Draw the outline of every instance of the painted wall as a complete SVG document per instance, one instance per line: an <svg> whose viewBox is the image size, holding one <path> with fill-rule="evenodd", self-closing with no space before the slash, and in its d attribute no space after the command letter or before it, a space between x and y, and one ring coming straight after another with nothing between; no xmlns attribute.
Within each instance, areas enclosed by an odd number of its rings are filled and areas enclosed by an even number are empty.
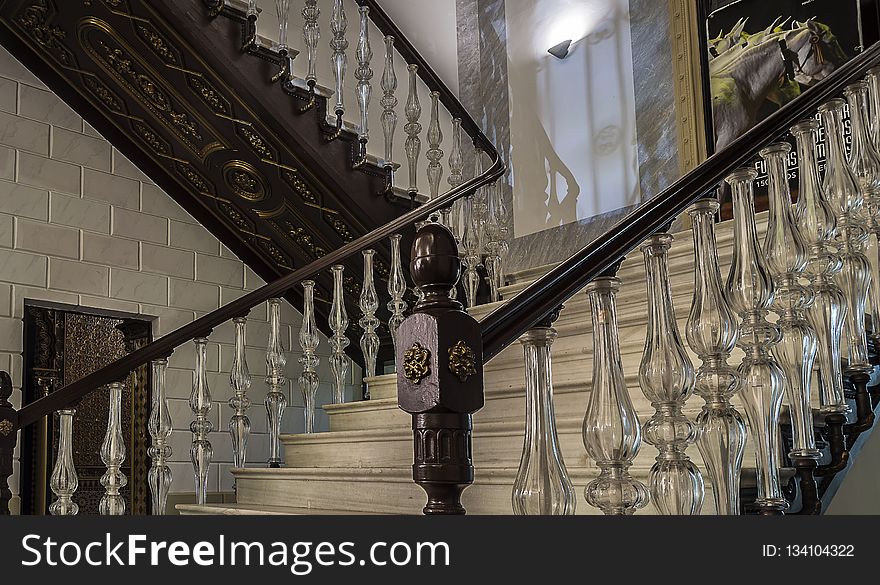
<svg viewBox="0 0 880 585"><path fill-rule="evenodd" d="M87 312L95 309L150 319L157 338L265 284L246 266L4 50L0 48L0 369L11 373L15 388L11 401L19 408L21 400L24 302L49 301ZM228 322L211 333L208 351L209 384L214 402L210 417L215 429L210 436L215 454L208 490L232 491L231 442L226 427L231 411L226 404L230 397L229 374L233 352L233 327ZM189 458L191 413L187 400L192 389L193 346L187 343L172 355L166 383L174 426L171 442L172 493L191 492L194 476ZM249 316L247 357L253 380L250 390L252 434L248 454L254 466L263 466L268 454L265 400L265 347L268 337L266 304L256 307ZM285 302L283 314L283 343L287 349L288 405L281 430L287 434L303 431L302 397L297 385L301 314ZM322 337L320 379L330 381L326 339ZM318 405L332 402L329 382L319 388ZM329 428L325 412L319 409L316 424L321 431ZM13 493L18 495L18 462L16 453L16 473L10 481Z"/></svg>
<svg viewBox="0 0 880 585"><path fill-rule="evenodd" d="M639 198L635 112L631 42L627 0L505 0L510 102L510 133L515 236L519 237L610 212L636 203ZM550 47L568 39L573 40L568 57L561 61L547 52Z"/></svg>

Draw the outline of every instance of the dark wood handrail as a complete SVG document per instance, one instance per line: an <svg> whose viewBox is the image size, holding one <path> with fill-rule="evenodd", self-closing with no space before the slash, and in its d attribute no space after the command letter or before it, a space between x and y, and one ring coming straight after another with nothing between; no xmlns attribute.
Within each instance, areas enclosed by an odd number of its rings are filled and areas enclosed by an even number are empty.
<svg viewBox="0 0 880 585"><path fill-rule="evenodd" d="M198 337L207 337L214 328L236 317L246 315L255 306L272 298L281 297L286 291L348 257L372 246L437 211L448 207L457 200L499 179L504 175L506 168L497 150L456 97L415 49L384 11L372 0L363 0L361 4L370 7L370 16L383 34L395 36L395 47L406 60L419 66L418 75L431 91L437 91L443 104L453 116L461 119L463 128L472 139L492 160L490 167L480 175L469 180L438 197L309 264L209 313L92 373L45 396L23 407L18 413L17 427L22 428L53 412L80 401L87 394L112 382L124 379L134 369L153 360L167 358L179 346Z"/></svg>
<svg viewBox="0 0 880 585"><path fill-rule="evenodd" d="M845 86L880 60L880 42L875 44L790 102L678 180L662 192L627 215L600 238L586 246L530 285L509 301L485 317L481 322L484 361L489 360L556 309L590 282L633 250L644 240L680 214L695 201L716 187L725 176L751 159L757 151L782 135L795 123L816 110L818 106L839 94Z"/></svg>

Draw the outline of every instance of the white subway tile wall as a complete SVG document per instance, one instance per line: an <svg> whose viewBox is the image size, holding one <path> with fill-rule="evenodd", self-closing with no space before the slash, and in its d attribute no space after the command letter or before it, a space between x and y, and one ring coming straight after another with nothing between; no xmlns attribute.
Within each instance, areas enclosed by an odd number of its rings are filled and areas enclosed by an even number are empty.
<svg viewBox="0 0 880 585"><path fill-rule="evenodd" d="M265 283L230 251L11 56L0 47L0 368L11 372L15 388L12 403L20 405L22 377L22 321L24 302L54 302L87 311L95 309L138 315L152 321L154 337L161 336ZM231 413L226 403L231 395L228 376L232 355L232 327L223 324L211 335L208 355L209 383L215 405L210 415L215 428L211 436L215 454L210 490L231 490L231 448L226 426ZM192 386L193 347L190 342L177 350L171 358L167 381L173 420L172 493L185 493L194 489L189 457L191 412L187 402ZM265 303L250 311L246 352L253 377L249 465L263 466L268 454L265 407L265 347L268 331ZM301 432L303 427L302 400L296 380L300 372L298 336L301 314L286 303L283 312L289 396L283 432ZM320 370L325 379L319 391L318 405L332 401L327 366L328 342L323 337L318 352L322 359ZM354 368L349 396L360 386L360 370ZM322 409L317 415L317 429L327 430L328 419ZM11 480L13 494L18 494L18 472Z"/></svg>

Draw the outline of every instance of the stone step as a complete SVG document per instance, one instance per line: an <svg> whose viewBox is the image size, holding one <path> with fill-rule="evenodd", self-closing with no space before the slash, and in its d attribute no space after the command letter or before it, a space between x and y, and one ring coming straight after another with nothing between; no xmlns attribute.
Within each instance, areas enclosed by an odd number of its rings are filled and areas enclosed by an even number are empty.
<svg viewBox="0 0 880 585"><path fill-rule="evenodd" d="M365 514L361 512L345 510L324 510L312 508L301 508L260 504L249 505L239 504L208 504L204 505L190 504L178 504L175 508L182 515L228 515L232 516L261 515L354 515Z"/></svg>

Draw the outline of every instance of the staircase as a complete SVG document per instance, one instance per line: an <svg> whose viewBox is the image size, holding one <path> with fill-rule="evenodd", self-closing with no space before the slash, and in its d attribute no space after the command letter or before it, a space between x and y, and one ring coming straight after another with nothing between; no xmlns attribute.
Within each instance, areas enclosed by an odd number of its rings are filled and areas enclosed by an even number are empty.
<svg viewBox="0 0 880 585"><path fill-rule="evenodd" d="M154 514L164 514L170 476L166 456L171 427L165 388L166 359L181 345L195 342L192 449L198 504L177 507L184 514L462 513L457 493L466 485L462 502L470 514L635 512L653 501L644 513L695 514L704 492L701 478L681 452L694 438L716 463L710 471L693 445L687 453L706 479L703 512L781 514L784 508L813 514L832 497L847 465L870 434L874 422L876 354L869 355L865 325L880 307L869 281L880 276L863 258L870 230L880 234L880 155L866 148L858 160L876 163L876 173L855 176L842 152L844 100L868 100L867 76L872 80L871 137L863 126L853 143L880 142L880 70L867 71L880 60L880 45L875 45L794 100L557 266L502 276L507 220L496 184L506 166L492 143L404 38L396 48L409 62L404 151L411 181L406 196L419 201L418 172L426 172L431 196L413 211L383 208L373 225L288 264L275 258L265 285L18 410L11 405L9 375L0 374L0 480L11 475L17 431L56 411L65 430L52 476L53 513L75 515L76 472L70 442L73 404L145 364L152 364L151 486ZM296 106L302 115L289 125L312 130L282 136L318 165L302 175L321 185L322 161L345 158L346 172L373 169L352 213L374 201L390 205L401 190L394 179L398 163L368 155L364 107L359 126L348 125L340 105L344 80L338 75L334 92L292 74L294 51L268 44L257 35L255 2L204 0L191 10L183 3L159 0L109 12L127 26L147 15L184 46L176 26L192 32L188 41L227 44L208 56L209 70L234 79L259 119L245 124L226 115L233 128L268 128L277 112ZM332 333L330 365L339 391L347 353L364 360L371 400L326 406L330 432L278 436L286 384L298 377L304 395L315 396L317 321ZM236 323L229 424L235 460L236 505L206 505L212 458L206 338L230 319ZM785 355L784 348L809 339L799 283L809 274L811 288L835 288L828 255L843 257L844 277L839 278L850 308L844 343L831 337L842 301L816 322L822 344L846 349L843 374L823 364L821 380L805 365L811 351ZM247 460L249 388L244 314L267 301L269 309L267 367L270 455L267 469ZM787 145L774 144L796 123L813 118L819 109L829 140L825 186L803 183L799 199L810 202L808 228L795 224L786 174ZM227 173L248 214L272 218L241 169L271 166L274 192L296 200L289 186L323 222L328 209L301 183L283 178L285 167L253 140L247 140L256 165L203 158L205 172ZM9 43L30 58L76 59L62 48L47 21L73 26L75 12L94 8L88 3L67 6L55 22L54 4L41 0L28 9L15 0L16 17L0 12L4 26L29 30L33 38ZM279 296L303 300L300 367L285 363ZM359 0L358 89L367 92L369 5L385 35L393 28L372 0ZM108 509L119 514L120 465L124 452L117 421L107 429ZM753 158L757 148L770 168L771 210L755 223ZM377 358L377 320L393 335L397 375L370 376ZM440 100L454 117L447 192L440 190ZM714 191L722 179L733 187L736 219L713 227ZM413 232L412 263L393 252L376 286L370 250L394 249ZM172 53L152 29L134 29L152 40L152 61L201 61L190 53ZM341 66L345 29L344 0L333 0L333 60ZM419 93L430 89L426 155L419 159ZM681 231L667 251L668 226L688 208L695 218L695 234ZM474 142L474 178L464 180L462 132ZM695 356L672 329L698 329ZM530 468L520 465L524 442L541 443ZM725 287L715 286L714 242L722 272L734 275ZM239 229L267 252L272 257L273 238ZM750 434L726 401L736 387L736 408L748 415ZM732 494L714 509L711 479ZM814 153L811 121L797 143ZM512 505L514 485L520 486L526 470L532 483ZM493 303L480 304L479 289L487 279ZM743 362L739 385L723 368ZM128 134L109 131L108 136L132 147ZM170 171L148 163L145 170L161 178ZM788 388L788 412L779 413L784 388ZM221 197L198 203L223 209ZM345 264L355 266L357 276L342 277ZM193 191L178 194L195 208ZM712 408L690 395L694 386ZM727 357L738 330L740 347ZM190 71L176 64L168 77ZM815 229L836 220L838 229ZM464 300L470 317L452 299ZM274 455L280 443L284 465ZM396 153L386 135L386 152Z"/></svg>
<svg viewBox="0 0 880 585"><path fill-rule="evenodd" d="M397 407L396 375L385 375L370 379L371 401L324 405L330 420L330 433L282 435L286 467L279 469L235 469L237 503L233 505L177 505L182 514L342 514L346 513L419 514L425 502L422 490L412 483L412 440L411 417ZM522 453L526 401L521 347L515 343L486 365L484 372L486 404L474 417L474 440L475 484L465 491L462 504L472 514L511 514L511 493ZM554 395L560 446L578 498L578 514L600 514L582 500L583 489L599 472L584 450L581 425L589 398L592 361L592 337L589 302L582 292L567 302L554 326L560 336L552 347ZM617 276L625 283L618 299L621 353L627 386L642 423L655 412L638 387L638 369L644 348L648 309L645 286L645 272L641 254L634 253L625 260ZM694 251L691 230L675 233L675 242L669 254L671 283L679 326L683 331L692 300ZM726 275L733 249L733 220L717 224L718 259ZM514 296L548 269L542 268L509 275L502 291L505 300ZM633 476L646 484L657 450L644 443L631 469ZM746 450L742 489L754 491L754 452ZM475 307L468 312L479 320L506 301ZM704 402L694 395L688 402L684 412L693 420ZM710 485L707 481L704 514L714 514ZM708 478L696 447L687 451ZM766 232L767 213L759 214L759 238ZM781 477L788 481L794 470L784 469ZM730 363L737 364L743 355L737 350ZM652 505L641 513L658 513Z"/></svg>

